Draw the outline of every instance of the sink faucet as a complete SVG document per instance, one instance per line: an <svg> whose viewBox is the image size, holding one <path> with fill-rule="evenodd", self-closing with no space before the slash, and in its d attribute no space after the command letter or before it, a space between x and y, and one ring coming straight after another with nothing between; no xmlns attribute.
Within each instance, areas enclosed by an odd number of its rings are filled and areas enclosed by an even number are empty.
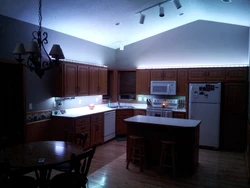
<svg viewBox="0 0 250 188"><path fill-rule="evenodd" d="M120 103L121 102L117 101L118 105L118 107L120 107Z"/></svg>

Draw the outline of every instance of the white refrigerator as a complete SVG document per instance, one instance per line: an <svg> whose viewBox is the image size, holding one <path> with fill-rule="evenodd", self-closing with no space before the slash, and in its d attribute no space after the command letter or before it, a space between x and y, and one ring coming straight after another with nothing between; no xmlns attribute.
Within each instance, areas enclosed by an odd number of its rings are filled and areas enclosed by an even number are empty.
<svg viewBox="0 0 250 188"><path fill-rule="evenodd" d="M200 129L200 134L199 139L200 137L199 145L207 147L218 148L219 146L220 119L221 87L221 83L189 83L189 119L201 120Z"/></svg>

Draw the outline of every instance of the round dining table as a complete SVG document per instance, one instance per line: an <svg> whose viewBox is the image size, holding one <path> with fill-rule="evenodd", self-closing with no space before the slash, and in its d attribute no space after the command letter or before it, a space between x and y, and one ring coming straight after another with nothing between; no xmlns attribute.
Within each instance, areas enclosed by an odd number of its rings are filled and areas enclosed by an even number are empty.
<svg viewBox="0 0 250 188"><path fill-rule="evenodd" d="M41 182L45 182L47 179L48 172L54 165L70 161L72 153L77 155L83 152L83 148L73 143L62 141L41 141L37 142L34 142L22 144L17 145L6 148L0 151L0 162L6 158L7 158L11 166L15 168L33 168L39 171L40 178ZM44 161L38 161L43 157ZM42 185L39 187L46 187L45 185L43 186Z"/></svg>

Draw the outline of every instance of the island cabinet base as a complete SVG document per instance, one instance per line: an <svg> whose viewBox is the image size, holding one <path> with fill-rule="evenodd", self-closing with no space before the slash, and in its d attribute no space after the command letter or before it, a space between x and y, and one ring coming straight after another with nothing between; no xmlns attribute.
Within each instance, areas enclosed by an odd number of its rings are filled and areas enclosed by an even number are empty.
<svg viewBox="0 0 250 188"><path fill-rule="evenodd" d="M161 140L169 140L177 142L175 148L176 154L176 177L181 177L191 175L195 172L198 166L199 142L199 124L195 127L186 127L164 126L150 124L127 122L127 132L128 136L131 135L135 135L144 136L145 140L146 165L146 168L158 169L159 167L160 156L161 146ZM127 145L127 155L129 147L130 142L128 138Z"/></svg>

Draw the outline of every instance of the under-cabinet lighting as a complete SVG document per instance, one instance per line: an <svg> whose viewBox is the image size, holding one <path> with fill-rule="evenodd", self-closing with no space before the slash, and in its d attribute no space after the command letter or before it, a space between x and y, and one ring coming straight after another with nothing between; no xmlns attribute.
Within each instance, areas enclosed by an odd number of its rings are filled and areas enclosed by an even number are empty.
<svg viewBox="0 0 250 188"><path fill-rule="evenodd" d="M93 65L101 67L108 67L105 65L103 65L91 63L81 61L69 59L62 59L64 60L60 60L62 61L76 63L85 64L89 65Z"/></svg>
<svg viewBox="0 0 250 188"><path fill-rule="evenodd" d="M214 65L207 65L203 64L205 65L177 65L161 66L153 66L155 67L149 66L138 66L137 69L156 69L171 68L203 68L208 67L212 68L219 67L249 67L249 65L247 64L233 64L225 65L227 64L220 65L222 64Z"/></svg>

